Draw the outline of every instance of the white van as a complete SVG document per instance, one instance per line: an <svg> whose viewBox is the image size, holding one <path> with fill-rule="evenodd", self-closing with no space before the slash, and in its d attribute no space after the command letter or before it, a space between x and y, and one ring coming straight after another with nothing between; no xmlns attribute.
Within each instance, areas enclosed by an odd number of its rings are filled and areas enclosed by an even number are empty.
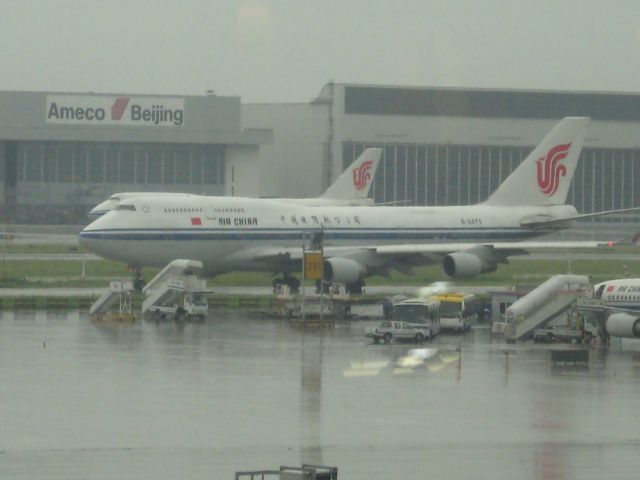
<svg viewBox="0 0 640 480"><path fill-rule="evenodd" d="M384 321L377 327L367 332L366 336L373 339L374 343L378 343L382 340L385 343L389 343L393 340L412 340L418 343L422 343L427 338L431 338L429 328L427 324L412 324L407 322L393 321Z"/></svg>
<svg viewBox="0 0 640 480"><path fill-rule="evenodd" d="M416 299L409 299L400 302L393 305L392 316L392 320L388 321L383 321L379 327L367 333L368 337L373 338L374 342L377 343L382 340L388 343L393 339L413 340L419 343L426 339L431 339L440 332L440 323L439 306L438 302L432 300Z"/></svg>

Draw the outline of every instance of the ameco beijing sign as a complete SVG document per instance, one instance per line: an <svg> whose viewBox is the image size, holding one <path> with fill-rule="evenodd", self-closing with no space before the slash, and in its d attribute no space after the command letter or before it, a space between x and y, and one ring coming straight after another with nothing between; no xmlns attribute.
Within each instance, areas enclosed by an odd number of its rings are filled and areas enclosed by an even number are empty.
<svg viewBox="0 0 640 480"><path fill-rule="evenodd" d="M100 96L48 95L46 101L46 122L60 124L91 125L151 126L176 127L184 126L184 99L172 97Z"/></svg>

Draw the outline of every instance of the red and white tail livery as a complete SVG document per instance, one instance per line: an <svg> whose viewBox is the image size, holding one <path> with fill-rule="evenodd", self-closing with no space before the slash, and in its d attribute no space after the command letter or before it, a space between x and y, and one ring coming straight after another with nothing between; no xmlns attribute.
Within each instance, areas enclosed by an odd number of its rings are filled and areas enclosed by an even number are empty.
<svg viewBox="0 0 640 480"><path fill-rule="evenodd" d="M575 171L582 147L589 118L585 117L566 117L551 130L543 140L511 174L484 203L491 205L524 205L535 206L560 205L565 203L570 185Z"/></svg>
<svg viewBox="0 0 640 480"><path fill-rule="evenodd" d="M378 148L368 148L356 159L324 193L320 198L326 200L332 199L337 200L343 199L362 200L367 198L371 186L373 182L376 170L382 154L382 149Z"/></svg>

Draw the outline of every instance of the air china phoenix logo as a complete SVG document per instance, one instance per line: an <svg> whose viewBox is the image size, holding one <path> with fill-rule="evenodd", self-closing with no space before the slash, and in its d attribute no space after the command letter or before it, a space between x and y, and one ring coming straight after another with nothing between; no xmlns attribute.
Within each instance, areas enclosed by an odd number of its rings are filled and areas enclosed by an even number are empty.
<svg viewBox="0 0 640 480"><path fill-rule="evenodd" d="M111 119L117 121L121 120L124 112L128 105L130 99L127 97L118 97L115 101L111 107Z"/></svg>
<svg viewBox="0 0 640 480"><path fill-rule="evenodd" d="M554 195L558 189L560 184L560 177L565 176L567 172L566 167L559 163L567 157L571 143L558 145L550 149L547 154L536 161L537 167L537 180L539 188L545 195L550 196Z"/></svg>
<svg viewBox="0 0 640 480"><path fill-rule="evenodd" d="M370 171L373 165L373 160L368 160L363 162L361 166L353 169L352 171L354 187L358 190L363 190L371 178L371 173Z"/></svg>

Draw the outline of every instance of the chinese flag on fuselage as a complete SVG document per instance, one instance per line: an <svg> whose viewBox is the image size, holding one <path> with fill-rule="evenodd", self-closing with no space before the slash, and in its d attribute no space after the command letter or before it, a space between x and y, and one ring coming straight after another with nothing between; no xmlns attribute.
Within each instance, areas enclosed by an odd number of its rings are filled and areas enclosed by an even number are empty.
<svg viewBox="0 0 640 480"><path fill-rule="evenodd" d="M194 225L202 225L201 218L199 217L191 217L191 224Z"/></svg>

